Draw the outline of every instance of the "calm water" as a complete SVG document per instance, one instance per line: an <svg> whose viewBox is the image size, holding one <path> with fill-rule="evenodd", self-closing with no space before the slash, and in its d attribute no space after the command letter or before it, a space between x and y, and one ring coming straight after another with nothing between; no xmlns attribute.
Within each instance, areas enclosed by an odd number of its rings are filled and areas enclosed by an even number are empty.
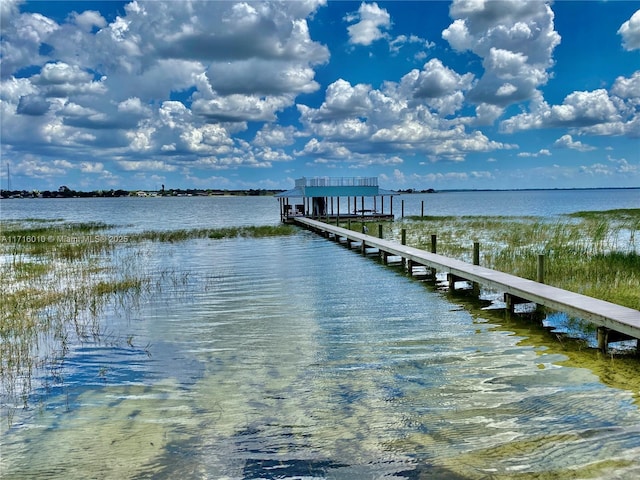
<svg viewBox="0 0 640 480"><path fill-rule="evenodd" d="M42 368L27 408L15 410L11 427L2 415L0 454L1 478L200 478L341 478L637 478L640 474L640 422L636 370L591 352L566 350L535 325L499 319L436 291L394 269L362 257L306 231L285 238L210 240L123 246L119 254L122 264L152 278L153 290L136 299L120 299L99 315L98 334L80 341L70 333L64 362L53 371ZM14 200L0 203L3 218L58 218L116 224L121 231L277 223L277 202L272 198L193 198L167 199ZM640 207L640 190L559 192L485 192L406 196L405 214L420 210L421 201L440 214L552 215L579 210ZM13 409L3 397L3 414Z"/></svg>
<svg viewBox="0 0 640 480"><path fill-rule="evenodd" d="M29 218L62 219L76 222L85 221L102 222L118 225L120 230L136 231L225 226L260 225L279 223L278 201L272 197L173 197L137 198L91 199L33 199L0 201L0 216L3 220ZM400 195L394 198L393 213L400 217L403 202L405 215L421 215L423 201L425 215L526 215L551 216L579 211L604 210L626 208L640 208L640 189L608 190L596 190L502 191L476 192L445 192L434 194L424 194ZM341 210L347 211L347 200L341 198ZM383 209L388 212L390 207L388 197ZM365 208L372 208L371 203L365 203ZM381 208L378 198L377 209Z"/></svg>

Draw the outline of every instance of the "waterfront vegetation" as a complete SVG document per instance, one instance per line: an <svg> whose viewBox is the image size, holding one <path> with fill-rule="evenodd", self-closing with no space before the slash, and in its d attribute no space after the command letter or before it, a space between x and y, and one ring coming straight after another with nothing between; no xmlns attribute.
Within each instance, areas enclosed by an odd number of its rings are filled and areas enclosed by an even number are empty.
<svg viewBox="0 0 640 480"><path fill-rule="evenodd" d="M537 258L540 253L545 255L544 283L640 310L640 213L640 209L624 209L598 212L579 212L550 219L535 217L464 216L460 217L449 216L407 217L390 224L391 230L385 233L386 237L400 242L401 229L406 229L407 244L427 251L431 250L431 235L437 235L437 253L471 262L474 241L480 242L480 262L483 266L530 279L537 279ZM359 231L362 224L352 222L352 228ZM377 232L375 228L370 228L370 232Z"/></svg>
<svg viewBox="0 0 640 480"><path fill-rule="evenodd" d="M289 225L234 227L215 229L203 229L160 231L148 231L137 233L116 234L113 225L101 223L70 223L60 220L25 219L21 221L3 221L0 226L0 393L16 405L20 403L27 404L32 387L31 380L37 369L56 371L56 365L63 361L71 335L80 341L99 339L103 334L104 326L100 324L99 317L107 305L123 308L123 314L128 315L131 307L159 289L161 281L154 281L152 274L142 267L145 245L151 242L176 242L206 238L215 239L288 235L297 230ZM153 273L164 281L173 275L175 283L180 281L180 272L163 271ZM132 346L134 340L123 332L120 337L110 341Z"/></svg>

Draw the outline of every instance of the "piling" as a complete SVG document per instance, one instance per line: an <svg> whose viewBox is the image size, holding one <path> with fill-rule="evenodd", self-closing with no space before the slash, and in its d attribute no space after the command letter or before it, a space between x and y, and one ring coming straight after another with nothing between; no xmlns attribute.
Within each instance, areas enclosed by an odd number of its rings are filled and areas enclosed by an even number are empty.
<svg viewBox="0 0 640 480"><path fill-rule="evenodd" d="M432 233L431 238L431 253L436 253L437 245L437 235ZM430 272L431 276L435 279L436 277L436 269L431 267Z"/></svg>
<svg viewBox="0 0 640 480"><path fill-rule="evenodd" d="M606 353L608 344L608 339L609 329L601 326L597 328L597 338L598 348L601 352Z"/></svg>
<svg viewBox="0 0 640 480"><path fill-rule="evenodd" d="M539 254L537 258L537 282L540 283L544 283L544 265L545 255L543 254Z"/></svg>
<svg viewBox="0 0 640 480"><path fill-rule="evenodd" d="M406 229L404 228L402 229L401 230L401 243L402 245L406 245ZM410 261L403 257L402 259L403 267L406 267L409 271L410 274L411 272Z"/></svg>
<svg viewBox="0 0 640 480"><path fill-rule="evenodd" d="M473 265L480 266L480 244L477 240L473 244ZM480 292L480 284L477 282L472 282L472 286L473 292L475 296L479 296Z"/></svg>
<svg viewBox="0 0 640 480"><path fill-rule="evenodd" d="M362 252L360 252L364 255L366 255L366 243L364 239L362 239L362 245L361 243ZM362 233L367 234L368 234L368 228L363 221L362 228Z"/></svg>

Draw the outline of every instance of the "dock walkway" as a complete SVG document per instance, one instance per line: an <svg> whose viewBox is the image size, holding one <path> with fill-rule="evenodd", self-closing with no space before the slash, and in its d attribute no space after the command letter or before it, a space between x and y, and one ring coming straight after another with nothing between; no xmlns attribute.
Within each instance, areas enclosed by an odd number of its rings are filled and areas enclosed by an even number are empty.
<svg viewBox="0 0 640 480"><path fill-rule="evenodd" d="M640 311L605 301L516 276L425 251L420 249L404 245L315 220L299 217L296 222L312 230L357 242L393 256L398 256L417 264L426 266L462 279L481 284L489 288L504 292L513 298L527 300L587 321L599 326L599 344L606 349L608 329L636 339L640 339Z"/></svg>

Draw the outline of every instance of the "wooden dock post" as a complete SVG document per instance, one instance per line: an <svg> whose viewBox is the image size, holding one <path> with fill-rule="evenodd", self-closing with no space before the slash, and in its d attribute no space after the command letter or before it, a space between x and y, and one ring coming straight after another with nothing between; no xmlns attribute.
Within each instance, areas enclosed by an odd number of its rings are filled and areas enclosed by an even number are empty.
<svg viewBox="0 0 640 480"><path fill-rule="evenodd" d="M473 246L473 265L480 266L480 244L478 241L474 241ZM477 282L472 282L472 288L474 296L480 296L480 284Z"/></svg>
<svg viewBox="0 0 640 480"><path fill-rule="evenodd" d="M505 293L504 296L505 305L505 309L508 315L509 316L513 314L514 312L515 307L515 303L513 298L512 295Z"/></svg>
<svg viewBox="0 0 640 480"><path fill-rule="evenodd" d="M401 218L404 218L404 200L405 199L401 200Z"/></svg>
<svg viewBox="0 0 640 480"><path fill-rule="evenodd" d="M435 234L431 234L431 253L436 253L437 245L437 235ZM430 268L430 273L434 280L436 279L436 269L434 268Z"/></svg>
<svg viewBox="0 0 640 480"><path fill-rule="evenodd" d="M362 239L362 243L361 246L362 252L360 252L364 255L366 255L366 243L364 239ZM368 234L368 229L363 220L362 229L362 233L364 234Z"/></svg>
<svg viewBox="0 0 640 480"><path fill-rule="evenodd" d="M425 217L424 216L424 200L422 200L421 203L421 218Z"/></svg>
<svg viewBox="0 0 640 480"><path fill-rule="evenodd" d="M385 251L381 249L379 249L379 255L382 259L384 264L387 265L388 263L388 252ZM383 233L383 226L382 224L378 224L378 238L382 239L384 238Z"/></svg>
<svg viewBox="0 0 640 480"><path fill-rule="evenodd" d="M411 261L406 259L405 257L402 257L402 261L403 267L407 268L407 269L411 275L411 269L412 269L411 265ZM407 233L405 228L401 229L401 243L402 245L406 245L406 233Z"/></svg>
<svg viewBox="0 0 640 480"><path fill-rule="evenodd" d="M540 283L544 283L544 263L545 255L543 254L539 254L537 258L537 282Z"/></svg>
<svg viewBox="0 0 640 480"><path fill-rule="evenodd" d="M608 346L608 341L609 329L601 326L597 328L597 337L598 349L602 352L606 354Z"/></svg>

